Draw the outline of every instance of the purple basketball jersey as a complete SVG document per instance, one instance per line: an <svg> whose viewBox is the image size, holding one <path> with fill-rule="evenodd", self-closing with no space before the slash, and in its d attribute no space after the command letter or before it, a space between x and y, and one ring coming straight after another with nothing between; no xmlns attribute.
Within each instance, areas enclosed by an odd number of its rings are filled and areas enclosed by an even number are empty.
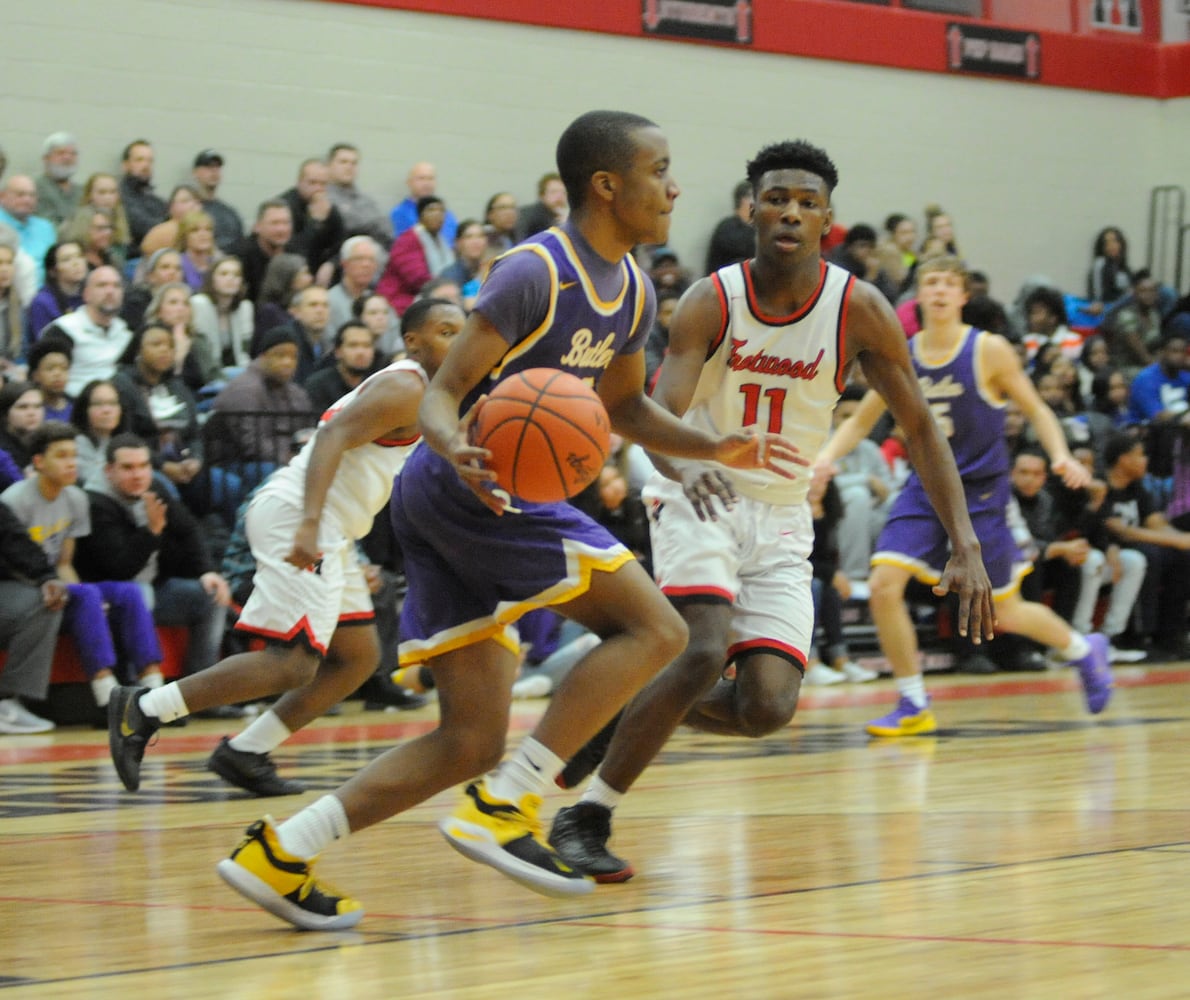
<svg viewBox="0 0 1190 1000"><path fill-rule="evenodd" d="M983 561L997 598L1013 593L1026 570L1019 561L1018 549L1005 517L1010 496L1009 457L1004 434L1004 404L989 397L979 371L978 352L983 333L970 327L955 352L941 364L925 364L919 357L920 341L911 342L912 361L923 391L935 417L949 441L962 479L969 514L981 545ZM872 565L890 564L903 567L924 583L936 583L941 577L949 551L949 541L916 472L912 473L892 506L871 560Z"/></svg>
<svg viewBox="0 0 1190 1000"><path fill-rule="evenodd" d="M923 392L951 447L961 478L965 481L986 478L1007 473L1010 467L1008 449L1004 435L1005 403L989 396L978 362L979 349L984 333L969 327L963 340L951 357L942 363L928 364L921 359L921 336L910 341L912 362Z"/></svg>
<svg viewBox="0 0 1190 1000"><path fill-rule="evenodd" d="M642 349L655 316L655 295L650 280L640 271L630 255L614 265L595 254L577 230L566 226L545 231L513 248L495 262L473 308L493 324L509 342L509 352L464 402L464 410L481 392L489 392L493 386L515 372L537 367L565 370L595 386L614 356Z"/></svg>
<svg viewBox="0 0 1190 1000"><path fill-rule="evenodd" d="M520 502L498 517L478 500L446 460L424 444L413 452L395 483L391 504L393 526L404 557L409 589L401 614L401 664L423 662L448 651L489 639L516 649L515 621L534 608L565 603L588 591L592 571L612 572L634 559L630 552L603 528L568 503L534 504ZM575 228L567 226L542 233L506 253L495 263L474 308L508 340L509 351L463 403L464 411L476 397L515 372L540 367L570 372L594 385L617 354L640 350L654 319L655 304L652 286L629 256L616 264L598 257Z"/></svg>

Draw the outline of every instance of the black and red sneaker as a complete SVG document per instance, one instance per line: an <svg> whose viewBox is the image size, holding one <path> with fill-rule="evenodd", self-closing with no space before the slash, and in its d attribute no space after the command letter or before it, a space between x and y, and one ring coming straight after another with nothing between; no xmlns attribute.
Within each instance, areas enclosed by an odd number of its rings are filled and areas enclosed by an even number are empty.
<svg viewBox="0 0 1190 1000"><path fill-rule="evenodd" d="M611 834L611 811L605 806L591 802L580 802L575 805L561 809L555 817L549 837L549 843L563 860L575 870L591 877L598 883L621 883L633 878L634 871L629 862L611 853L606 846Z"/></svg>

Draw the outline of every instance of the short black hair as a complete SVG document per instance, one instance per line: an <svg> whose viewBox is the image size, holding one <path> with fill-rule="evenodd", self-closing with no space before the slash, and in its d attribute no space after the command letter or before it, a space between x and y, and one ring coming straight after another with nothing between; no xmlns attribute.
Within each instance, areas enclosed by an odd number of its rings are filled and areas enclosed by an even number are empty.
<svg viewBox="0 0 1190 1000"><path fill-rule="evenodd" d="M33 343L26 353L27 372L32 375L47 355L54 353L59 353L65 355L68 361L72 363L74 343L68 335L60 333L56 329L51 329L39 340Z"/></svg>
<svg viewBox="0 0 1190 1000"><path fill-rule="evenodd" d="M864 386L852 382L845 385L839 397L839 402L854 402L862 400L867 395L868 389Z"/></svg>
<svg viewBox="0 0 1190 1000"><path fill-rule="evenodd" d="M333 348L337 349L342 346L347 331L354 329L361 329L368 333L371 338L371 332L364 322L356 318L348 320L340 325L336 330L333 343Z"/></svg>
<svg viewBox="0 0 1190 1000"><path fill-rule="evenodd" d="M113 436L109 441L105 449L105 459L107 464L112 464L115 460L115 455L118 450L125 448L151 450L147 442L140 436L130 432L122 432Z"/></svg>
<svg viewBox="0 0 1190 1000"><path fill-rule="evenodd" d="M590 179L598 171L625 173L631 165L637 148L631 133L642 128L657 127L654 122L642 116L622 111L597 110L585 113L571 123L561 135L556 148L556 161L559 175L563 182L572 211L581 209L586 202Z"/></svg>
<svg viewBox="0 0 1190 1000"><path fill-rule="evenodd" d="M46 420L34 430L29 439L28 449L30 456L44 455L50 446L61 441L74 441L78 433L74 425L58 420Z"/></svg>
<svg viewBox="0 0 1190 1000"><path fill-rule="evenodd" d="M1062 293L1056 289L1045 287L1038 287L1028 294L1023 305L1026 315L1034 305L1041 305L1056 316L1059 323L1065 325L1068 321L1064 297Z"/></svg>
<svg viewBox="0 0 1190 1000"><path fill-rule="evenodd" d="M873 244L877 243L877 235L875 229L871 226L863 223L859 223L851 226L844 237L844 245L850 246L857 242L869 242Z"/></svg>
<svg viewBox="0 0 1190 1000"><path fill-rule="evenodd" d="M1142 443L1140 439L1135 436L1124 431L1116 431L1110 435L1104 446L1103 455L1104 467L1109 470L1113 468L1121 458Z"/></svg>
<svg viewBox="0 0 1190 1000"><path fill-rule="evenodd" d="M146 323L140 327L134 332L125 349L118 359L118 365L135 365L139 356L144 337L151 331L164 331L169 337L171 344L174 342L171 328L162 322L154 320Z"/></svg>
<svg viewBox="0 0 1190 1000"><path fill-rule="evenodd" d="M752 198L752 185L750 181L746 179L737 183L733 190L733 207L738 208L744 200Z"/></svg>
<svg viewBox="0 0 1190 1000"><path fill-rule="evenodd" d="M962 307L961 318L963 322L980 329L1014 338L1014 332L1006 311L1002 304L988 296L978 295L973 297Z"/></svg>
<svg viewBox="0 0 1190 1000"><path fill-rule="evenodd" d="M458 309L461 308L455 303L443 298L430 297L416 300L406 309L401 318L400 329L402 337L409 332L418 330L426 323L433 309L442 306Z"/></svg>
<svg viewBox="0 0 1190 1000"><path fill-rule="evenodd" d="M899 224L909 218L904 213L892 213L885 218L884 223L884 229L890 234L894 233Z"/></svg>
<svg viewBox="0 0 1190 1000"><path fill-rule="evenodd" d="M425 195L417 199L416 208L418 218L426 208L434 204L445 204L442 198L436 195Z"/></svg>
<svg viewBox="0 0 1190 1000"><path fill-rule="evenodd" d="M1049 462L1049 458L1046 452L1041 447L1034 445L1026 445L1017 450L1013 456L1015 464L1015 459L1023 456L1028 457L1039 458L1043 460L1048 468Z"/></svg>
<svg viewBox="0 0 1190 1000"><path fill-rule="evenodd" d="M795 169L818 175L825 183L830 194L838 185L838 172L836 166L825 151L804 140L792 140L769 145L761 149L747 165L747 175L755 193L763 176L770 171Z"/></svg>

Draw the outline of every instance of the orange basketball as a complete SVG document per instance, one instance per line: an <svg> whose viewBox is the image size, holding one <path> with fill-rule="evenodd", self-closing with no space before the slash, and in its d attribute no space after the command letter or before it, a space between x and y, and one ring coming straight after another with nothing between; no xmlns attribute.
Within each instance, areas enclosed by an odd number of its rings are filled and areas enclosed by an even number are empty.
<svg viewBox="0 0 1190 1000"><path fill-rule="evenodd" d="M496 473L498 485L513 496L532 503L556 502L576 495L598 477L610 448L610 420L595 390L574 375L554 369L534 368L511 375L495 387L481 406L472 429L472 442L493 452L488 465Z"/></svg>

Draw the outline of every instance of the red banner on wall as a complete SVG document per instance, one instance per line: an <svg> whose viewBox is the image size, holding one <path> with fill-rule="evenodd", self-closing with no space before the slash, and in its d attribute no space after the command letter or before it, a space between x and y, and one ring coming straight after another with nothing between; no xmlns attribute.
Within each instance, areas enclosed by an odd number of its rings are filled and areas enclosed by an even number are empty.
<svg viewBox="0 0 1190 1000"><path fill-rule="evenodd" d="M654 39L665 42L722 45L746 44L757 51L939 73L955 72L948 62L948 29L955 24L993 30L1021 31L1031 26L996 23L984 18L959 21L952 16L906 8L904 0L876 3L853 0L747 0L748 40L743 40L738 26L730 38L694 33L692 20L727 21L726 7L739 8L738 3L713 3L709 0L655 0L656 31L646 27L650 4L644 0L602 0L598 3L561 4L550 0L424 0L328 0L337 2ZM1046 54L1036 76L975 69L1006 81L1161 98L1190 96L1190 44L1164 44L1147 39L1160 36L1154 0L1133 0L1141 19L1142 34L1094 27L1090 21L1094 0L1070 0L1080 17L1074 33L1039 29L1031 31ZM666 11L684 11L688 19L662 17ZM996 0L983 0L981 10L995 10ZM661 30L667 24L676 30Z"/></svg>

